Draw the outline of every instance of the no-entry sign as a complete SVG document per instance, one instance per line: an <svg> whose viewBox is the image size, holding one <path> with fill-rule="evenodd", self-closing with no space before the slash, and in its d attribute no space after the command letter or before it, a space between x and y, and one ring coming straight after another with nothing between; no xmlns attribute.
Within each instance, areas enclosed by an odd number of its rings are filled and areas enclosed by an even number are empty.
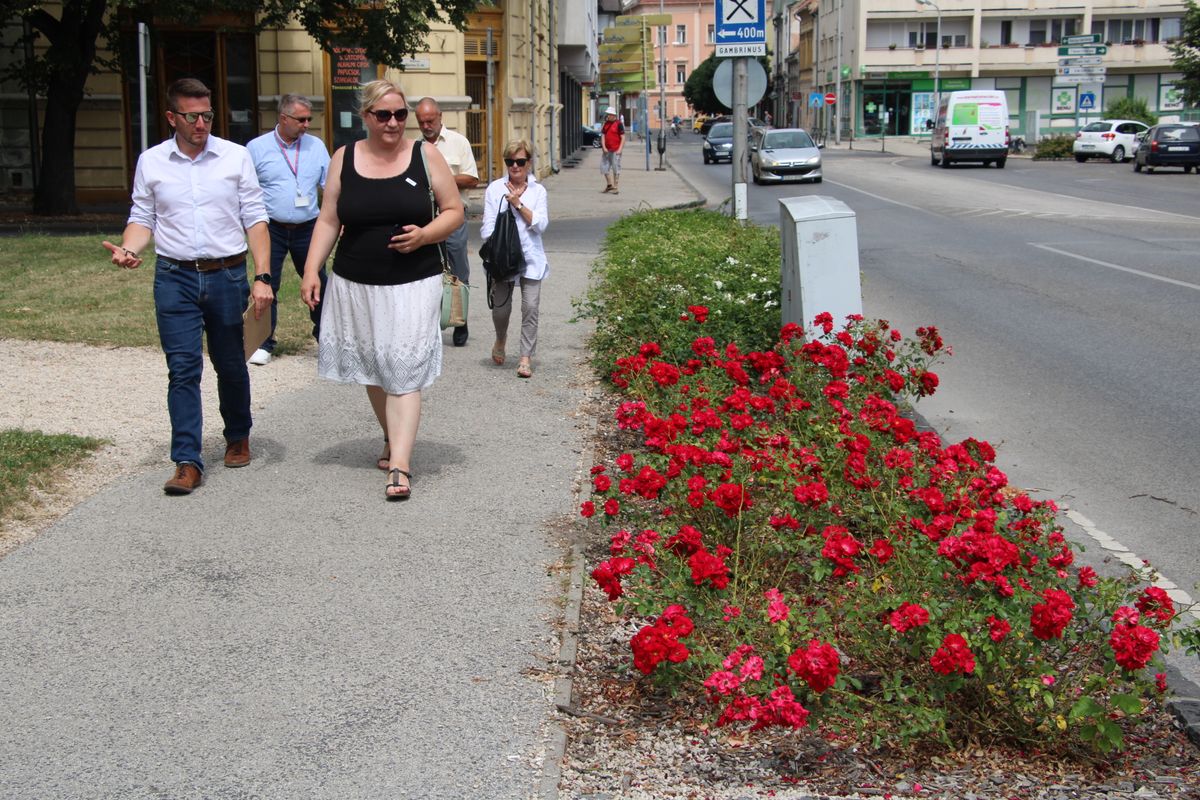
<svg viewBox="0 0 1200 800"><path fill-rule="evenodd" d="M835 105L837 98L836 94L831 92L824 95L824 100L825 104L830 105Z"/></svg>

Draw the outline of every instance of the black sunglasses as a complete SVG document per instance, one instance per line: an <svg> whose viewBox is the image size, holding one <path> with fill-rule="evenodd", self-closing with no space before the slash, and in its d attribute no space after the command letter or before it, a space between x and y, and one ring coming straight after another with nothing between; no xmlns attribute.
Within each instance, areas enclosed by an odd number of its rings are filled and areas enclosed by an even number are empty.
<svg viewBox="0 0 1200 800"><path fill-rule="evenodd" d="M280 112L282 116L290 118L297 122L304 124L312 123L312 116L299 117L289 114L282 112Z"/></svg>
<svg viewBox="0 0 1200 800"><path fill-rule="evenodd" d="M386 124L394 117L398 122L403 123L407 118L409 113L407 108L403 108L396 111L386 110L371 110L366 113L373 115L380 124Z"/></svg>
<svg viewBox="0 0 1200 800"><path fill-rule="evenodd" d="M178 112L173 112L175 116L184 119L189 125L194 125L198 118L202 118L206 123L211 123L215 116L214 111L207 111L205 112L188 112L184 113Z"/></svg>
<svg viewBox="0 0 1200 800"><path fill-rule="evenodd" d="M505 158L504 162L506 166L510 167L514 166L523 167L527 164L528 160L527 158L518 158L514 159L510 158Z"/></svg>

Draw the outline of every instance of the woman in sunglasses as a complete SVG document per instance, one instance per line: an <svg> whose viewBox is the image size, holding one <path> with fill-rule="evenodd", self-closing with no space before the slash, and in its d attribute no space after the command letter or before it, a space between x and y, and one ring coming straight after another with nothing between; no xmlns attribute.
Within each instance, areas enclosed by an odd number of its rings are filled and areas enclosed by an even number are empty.
<svg viewBox="0 0 1200 800"><path fill-rule="evenodd" d="M541 283L548 274L548 266L541 237L548 225L547 192L531 175L532 152L528 143L520 139L508 144L502 152L507 175L490 183L485 192L481 237L487 240L495 226L497 215L511 207L516 214L517 228L525 260L524 272L519 276L521 295L521 332L517 376L529 379L532 375L531 359L536 349L538 330L538 313ZM498 365L503 365L506 359L506 341L516 279L511 282L492 284L492 312L496 336L491 358Z"/></svg>
<svg viewBox="0 0 1200 800"><path fill-rule="evenodd" d="M377 466L389 474L384 494L388 500L406 500L411 494L411 459L421 412L421 394L440 374L442 362L440 315L442 261L438 246L463 223L463 207L451 170L435 147L403 136L409 108L401 88L389 80L376 80L361 88L360 106L367 137L337 150L331 159L324 196L304 270L300 294L311 310L322 300L319 271L337 241L338 246L323 302L318 359L318 375L337 382L363 384L384 436L385 448Z"/></svg>

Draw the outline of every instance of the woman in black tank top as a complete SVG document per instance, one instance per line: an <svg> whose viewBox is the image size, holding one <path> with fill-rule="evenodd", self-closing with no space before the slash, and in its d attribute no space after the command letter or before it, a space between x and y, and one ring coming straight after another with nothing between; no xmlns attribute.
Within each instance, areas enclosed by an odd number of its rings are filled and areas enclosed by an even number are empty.
<svg viewBox="0 0 1200 800"><path fill-rule="evenodd" d="M325 290L318 358L318 374L334 381L363 384L383 432L385 447L377 465L389 474L384 496L393 501L410 497L411 460L421 409L421 392L440 375L442 356L439 317L442 263L440 244L463 223L463 207L451 171L436 148L403 137L408 105L399 85L380 79L362 87L360 107L368 137L338 150L331 160L322 208L315 227L301 286L302 299L312 309L321 300L319 271L337 242L333 273Z"/></svg>

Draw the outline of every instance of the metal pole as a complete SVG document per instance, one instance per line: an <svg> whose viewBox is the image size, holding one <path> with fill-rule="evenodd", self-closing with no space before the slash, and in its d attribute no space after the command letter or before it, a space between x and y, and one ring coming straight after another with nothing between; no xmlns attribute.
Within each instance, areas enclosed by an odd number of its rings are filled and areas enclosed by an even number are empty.
<svg viewBox="0 0 1200 800"><path fill-rule="evenodd" d="M747 141L747 114L748 70L746 57L735 57L733 67L732 101L733 123L732 182L735 218L740 221L746 221L748 217L747 206L745 164Z"/></svg>
<svg viewBox="0 0 1200 800"><path fill-rule="evenodd" d="M493 30L488 27L486 43L486 79L487 87L486 110L487 129L484 133L486 141L486 150L487 154L486 165L488 183L493 180L493 160L494 159L492 130L494 122L493 118L495 98L495 74L493 60L494 51L493 42Z"/></svg>
<svg viewBox="0 0 1200 800"><path fill-rule="evenodd" d="M667 73L666 40L665 35L660 45L661 82L660 80L660 135L659 154L660 158L658 170L664 170L663 161L667 143L666 128L665 88ZM664 0L660 0L660 15L664 13Z"/></svg>
<svg viewBox="0 0 1200 800"><path fill-rule="evenodd" d="M147 76L148 64L147 54L148 48L148 30L145 23L138 22L138 62L139 82L140 138L141 152L145 152L148 148L148 118Z"/></svg>
<svg viewBox="0 0 1200 800"><path fill-rule="evenodd" d="M841 74L842 64L842 8L845 0L839 0L837 22L836 49L837 47L835 102L832 107L834 119L835 143L840 145L841 124L842 88Z"/></svg>

